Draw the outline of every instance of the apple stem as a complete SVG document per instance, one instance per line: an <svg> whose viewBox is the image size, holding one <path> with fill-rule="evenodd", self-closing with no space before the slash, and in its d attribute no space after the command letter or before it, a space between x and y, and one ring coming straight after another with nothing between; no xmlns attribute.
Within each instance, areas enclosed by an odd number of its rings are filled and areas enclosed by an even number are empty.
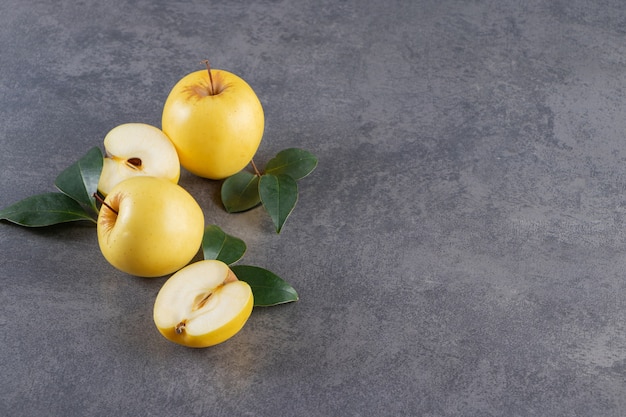
<svg viewBox="0 0 626 417"><path fill-rule="evenodd" d="M117 211L114 209L107 203L105 201L98 193L94 193L93 195L96 200L106 207L112 211L117 215L118 215L118 211Z"/></svg>
<svg viewBox="0 0 626 417"><path fill-rule="evenodd" d="M250 161L250 162L256 175L260 177L261 175L261 174L253 160Z"/></svg>
<svg viewBox="0 0 626 417"><path fill-rule="evenodd" d="M207 70L209 77L211 89L210 95L215 95L214 85L212 76L211 71L210 63L208 59L206 59L201 62L204 63L207 68Z"/></svg>

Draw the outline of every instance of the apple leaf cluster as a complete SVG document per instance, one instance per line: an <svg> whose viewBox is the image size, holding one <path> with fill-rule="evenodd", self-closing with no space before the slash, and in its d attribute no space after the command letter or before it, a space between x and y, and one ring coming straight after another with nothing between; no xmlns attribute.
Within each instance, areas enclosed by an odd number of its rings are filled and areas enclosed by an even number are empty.
<svg viewBox="0 0 626 417"><path fill-rule="evenodd" d="M103 164L103 152L97 147L93 147L81 158L58 175L54 183L58 191L33 195L0 210L0 220L5 220L26 227L42 227L51 225L85 220L95 224L99 210L95 196ZM253 291L255 306L271 306L291 302L298 300L298 294L292 286L272 272L261 267L246 265L232 265L242 258L247 248L244 241L228 234L216 225L210 225L205 228L202 243L202 251L204 259L216 259L228 264L239 279L248 283ZM265 174L261 177L264 181L278 178L277 185L278 190L274 196L263 197L266 205L272 207L278 214L283 215L282 222L286 219L285 208L281 204L287 196L294 200L294 191L285 192L284 181L296 181L288 174L295 175L299 179L311 172L316 164L316 159L301 151L291 151L276 158L268 163ZM270 187L258 187L257 195L269 193ZM300 159L293 157L299 154Z"/></svg>
<svg viewBox="0 0 626 417"><path fill-rule="evenodd" d="M251 287L254 297L254 306L271 306L296 301L300 298L294 288L281 278L270 271L260 267L247 265L232 265L243 257L246 250L245 241L225 233L218 225L209 225L205 229L202 245L204 260L220 260L228 265L239 280L247 282Z"/></svg>
<svg viewBox="0 0 626 417"><path fill-rule="evenodd" d="M234 213L246 211L256 207L261 204L270 216L278 234L297 203L299 191L297 181L307 176L316 168L318 160L315 155L308 151L296 148L289 148L281 151L267 163L263 172L257 172L242 171L227 178L222 184L221 193L222 202L229 213Z"/></svg>
<svg viewBox="0 0 626 417"><path fill-rule="evenodd" d="M58 175L54 183L59 191L33 195L0 210L0 219L9 221L25 227L43 227L61 223L87 220L96 223L98 211L94 195L103 165L103 155L99 147L93 147L81 158Z"/></svg>

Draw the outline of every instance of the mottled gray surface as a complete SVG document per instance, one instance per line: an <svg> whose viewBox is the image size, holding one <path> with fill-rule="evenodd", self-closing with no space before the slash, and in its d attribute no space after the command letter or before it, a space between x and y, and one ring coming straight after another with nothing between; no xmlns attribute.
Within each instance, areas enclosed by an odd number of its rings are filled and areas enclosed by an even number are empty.
<svg viewBox="0 0 626 417"><path fill-rule="evenodd" d="M99 253L94 227L73 225L33 230L0 223L0 416L626 416L626 99L626 3L621 0L478 0L256 1L70 1L4 0L0 9L0 207L52 188L55 175L101 141L115 125L135 120L160 126L161 107L172 85L186 73L202 68L204 58L245 78L257 92L266 110L266 132L256 160L261 165L281 149L296 146L315 152L321 162L313 175L300 182L301 196L281 235L274 234L269 217L261 210L228 216L216 200L220 184L182 173L181 183L202 203L207 219L249 244L244 263L270 268L295 286L302 299L296 303L255 311L243 331L230 341L210 349L189 350L165 341L152 323L152 302L164 279L135 279L113 269Z"/></svg>

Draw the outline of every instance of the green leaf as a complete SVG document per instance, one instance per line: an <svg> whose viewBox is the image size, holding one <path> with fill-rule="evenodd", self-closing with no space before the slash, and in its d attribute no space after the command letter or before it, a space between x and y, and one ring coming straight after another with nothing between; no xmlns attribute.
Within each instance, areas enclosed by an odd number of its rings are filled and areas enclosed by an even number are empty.
<svg viewBox="0 0 626 417"><path fill-rule="evenodd" d="M210 225L205 228L202 243L202 248L205 261L206 260L217 259L229 265L239 260L244 254L246 250L246 245L243 240L227 234L219 227L215 225Z"/></svg>
<svg viewBox="0 0 626 417"><path fill-rule="evenodd" d="M270 306L297 301L299 297L295 289L285 281L270 271L259 267L243 265L238 265L230 267L239 280L247 282L250 286L253 292L254 300L254 306Z"/></svg>
<svg viewBox="0 0 626 417"><path fill-rule="evenodd" d="M103 164L103 155L101 150L97 147L92 147L83 157L60 173L55 180L56 187L65 194L79 203L90 207L96 211L98 211L95 199L93 195L96 191Z"/></svg>
<svg viewBox="0 0 626 417"><path fill-rule="evenodd" d="M259 181L259 193L263 206L269 214L276 228L276 233L280 232L287 218L290 214L295 206L298 198L298 189L296 181L291 177L287 175L281 175L263 174Z"/></svg>
<svg viewBox="0 0 626 417"><path fill-rule="evenodd" d="M304 178L312 172L317 165L318 161L315 155L308 151L296 148L289 148L280 152L272 159L268 162L265 168L265 173L276 175L288 175L297 180Z"/></svg>
<svg viewBox="0 0 626 417"><path fill-rule="evenodd" d="M56 192L35 195L26 198L0 211L0 219L7 220L22 226L31 227L38 227L47 226L60 223L84 220L95 222L94 218L88 213L82 205L70 197L62 193Z"/></svg>
<svg viewBox="0 0 626 417"><path fill-rule="evenodd" d="M254 208L260 204L260 200L258 188L259 177L247 171L241 171L226 179L223 183L221 189L221 198L227 212L231 213L242 212Z"/></svg>

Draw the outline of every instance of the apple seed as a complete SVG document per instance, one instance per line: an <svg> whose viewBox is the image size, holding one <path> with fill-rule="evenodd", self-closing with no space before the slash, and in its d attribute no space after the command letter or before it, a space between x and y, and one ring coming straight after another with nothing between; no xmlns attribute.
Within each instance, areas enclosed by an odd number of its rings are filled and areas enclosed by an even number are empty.
<svg viewBox="0 0 626 417"><path fill-rule="evenodd" d="M135 157L128 159L126 162L129 167L135 169L140 168L142 165L142 161L140 158Z"/></svg>
<svg viewBox="0 0 626 417"><path fill-rule="evenodd" d="M206 304L209 299L213 294L213 292L210 292L205 296L194 304L192 311L196 311L202 308Z"/></svg>

